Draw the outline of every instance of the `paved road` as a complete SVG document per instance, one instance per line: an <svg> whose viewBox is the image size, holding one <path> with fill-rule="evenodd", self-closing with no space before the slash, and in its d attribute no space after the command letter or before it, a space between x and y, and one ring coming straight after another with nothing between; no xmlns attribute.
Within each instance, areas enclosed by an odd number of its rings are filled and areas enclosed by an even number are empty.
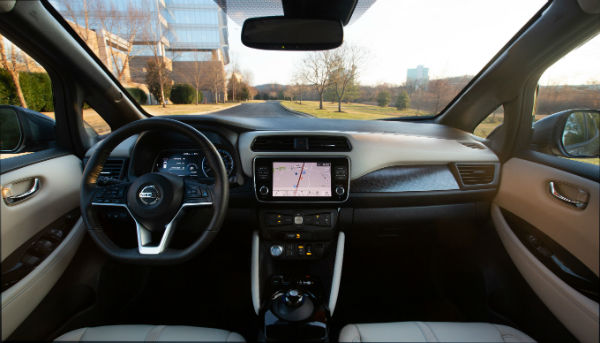
<svg viewBox="0 0 600 343"><path fill-rule="evenodd" d="M268 101L263 103L246 103L216 112L212 112L211 115L226 116L251 117L265 117L269 118L294 117L311 117L308 115L304 115L288 111L277 101Z"/></svg>

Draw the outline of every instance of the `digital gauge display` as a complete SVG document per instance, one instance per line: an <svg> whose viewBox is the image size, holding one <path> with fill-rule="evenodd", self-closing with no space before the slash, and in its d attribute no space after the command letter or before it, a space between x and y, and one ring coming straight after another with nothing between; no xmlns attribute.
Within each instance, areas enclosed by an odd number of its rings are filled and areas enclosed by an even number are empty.
<svg viewBox="0 0 600 343"><path fill-rule="evenodd" d="M199 152L193 151L187 152L165 152L161 154L157 160L155 168L156 171L169 173L180 176L197 176L202 175L200 168L203 156Z"/></svg>
<svg viewBox="0 0 600 343"><path fill-rule="evenodd" d="M160 153L156 160L154 171L159 172L165 172L180 176L187 176L212 178L214 175L204 155L197 151L164 151ZM234 168L234 159L228 151L221 149L217 149L224 163L228 175L231 176Z"/></svg>

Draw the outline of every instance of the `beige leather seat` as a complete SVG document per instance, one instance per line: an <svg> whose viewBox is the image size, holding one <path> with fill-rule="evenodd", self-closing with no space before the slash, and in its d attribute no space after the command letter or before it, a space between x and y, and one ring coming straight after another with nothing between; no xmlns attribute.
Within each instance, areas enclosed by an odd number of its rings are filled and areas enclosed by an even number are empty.
<svg viewBox="0 0 600 343"><path fill-rule="evenodd" d="M342 328L339 337L339 342L536 342L525 334L513 328L502 325L486 323L463 323L441 322L396 322L394 323L350 324Z"/></svg>
<svg viewBox="0 0 600 343"><path fill-rule="evenodd" d="M83 342L88 341L131 341L150 342L154 341L205 342L245 342L244 338L240 335L236 333L224 330L208 328L187 326L142 325L114 325L112 326L105 326L82 328L67 333L57 338L55 341L79 341Z"/></svg>

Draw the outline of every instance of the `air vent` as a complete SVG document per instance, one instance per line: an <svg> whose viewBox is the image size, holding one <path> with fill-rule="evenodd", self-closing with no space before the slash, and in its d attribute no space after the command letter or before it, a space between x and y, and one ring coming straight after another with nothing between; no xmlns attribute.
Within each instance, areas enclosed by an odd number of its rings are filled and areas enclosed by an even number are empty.
<svg viewBox="0 0 600 343"><path fill-rule="evenodd" d="M103 177L114 179L122 179L123 175L124 160L118 159L108 159L104 164L103 168L100 174Z"/></svg>
<svg viewBox="0 0 600 343"><path fill-rule="evenodd" d="M290 136L260 136L255 139L252 145L252 151L294 151L294 137Z"/></svg>
<svg viewBox="0 0 600 343"><path fill-rule="evenodd" d="M485 147L483 144L475 142L461 142L459 143L467 147L474 149L482 150L486 148Z"/></svg>
<svg viewBox="0 0 600 343"><path fill-rule="evenodd" d="M323 152L346 152L351 151L351 146L347 138L342 136L284 136L278 135L276 136L261 136L256 138L252 145L252 150L255 151L281 152L298 151Z"/></svg>
<svg viewBox="0 0 600 343"><path fill-rule="evenodd" d="M492 183L494 181L495 171L495 165L491 164L457 164L456 166L461 179L463 184L467 186L472 185L483 185Z"/></svg>
<svg viewBox="0 0 600 343"><path fill-rule="evenodd" d="M346 152L351 151L351 147L349 142L346 137L340 136L308 136L308 145L309 151L325 151Z"/></svg>

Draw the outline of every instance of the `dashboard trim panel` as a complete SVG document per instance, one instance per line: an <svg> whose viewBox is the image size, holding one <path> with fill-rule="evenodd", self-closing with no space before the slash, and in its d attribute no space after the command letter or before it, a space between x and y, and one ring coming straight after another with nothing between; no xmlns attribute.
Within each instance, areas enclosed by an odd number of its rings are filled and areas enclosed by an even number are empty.
<svg viewBox="0 0 600 343"><path fill-rule="evenodd" d="M473 149L463 145L465 138L460 141L451 139L392 133L324 131L253 131L240 134L238 142L238 151L243 172L249 177L253 176L254 158L258 156L265 157L333 157L346 156L354 163L350 173L350 179L354 180L369 173L386 167L406 165L433 165L446 164L454 162L499 162L498 158L493 151L488 148L482 149ZM343 136L349 140L353 148L351 152L344 153L336 152L321 152L317 153L305 152L255 152L251 150L251 143L257 136L266 135L298 135L307 136L324 134ZM473 137L473 142L477 141Z"/></svg>
<svg viewBox="0 0 600 343"><path fill-rule="evenodd" d="M432 165L430 166L399 166L384 168L365 175L351 182L354 192L375 193L417 192L430 191L437 191L460 190L458 182L447 165Z"/></svg>

